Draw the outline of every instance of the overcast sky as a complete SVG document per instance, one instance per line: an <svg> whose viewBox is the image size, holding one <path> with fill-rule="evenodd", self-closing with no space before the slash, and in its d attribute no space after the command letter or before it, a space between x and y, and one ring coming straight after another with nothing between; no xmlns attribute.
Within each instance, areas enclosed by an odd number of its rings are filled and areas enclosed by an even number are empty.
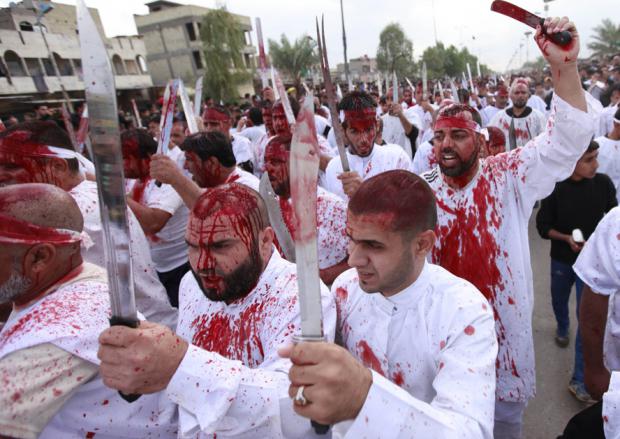
<svg viewBox="0 0 620 439"><path fill-rule="evenodd" d="M399 22L413 43L414 57L418 59L426 47L435 45L435 27L437 40L460 47L468 47L482 62L499 71L505 70L512 58L511 69L525 62L528 51L530 60L538 56L538 49L531 38L525 43L524 33L530 28L511 19L490 11L491 0L343 0L344 5L349 59L364 55L375 56L381 30L390 22ZM339 0L227 0L182 0L178 3L213 7L224 3L230 12L261 18L264 38L279 39L283 33L293 40L305 33L315 35L314 16L325 14L326 35L332 68L343 60L342 41ZM549 15L565 15L576 21L582 40L582 55L589 54L586 46L593 29L606 17L617 17L619 0L553 0L549 5ZM144 0L86 0L86 4L99 10L107 36L137 34L133 14L146 14L148 10ZM519 6L542 15L544 5L542 0L515 0ZM8 6L9 0L0 0L0 7ZM75 4L75 0L63 0L59 3ZM253 41L257 43L254 32Z"/></svg>

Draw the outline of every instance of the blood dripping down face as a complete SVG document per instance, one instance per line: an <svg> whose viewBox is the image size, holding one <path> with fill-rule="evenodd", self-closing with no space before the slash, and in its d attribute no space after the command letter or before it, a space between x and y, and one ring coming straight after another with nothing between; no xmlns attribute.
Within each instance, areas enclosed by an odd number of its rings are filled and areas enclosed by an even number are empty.
<svg viewBox="0 0 620 439"><path fill-rule="evenodd" d="M213 188L200 197L190 216L186 236L189 247L189 259L193 274L206 297L210 300L230 303L246 296L255 287L262 272L264 264L259 250L259 236L266 224L258 204L258 196L248 188L234 183Z"/></svg>

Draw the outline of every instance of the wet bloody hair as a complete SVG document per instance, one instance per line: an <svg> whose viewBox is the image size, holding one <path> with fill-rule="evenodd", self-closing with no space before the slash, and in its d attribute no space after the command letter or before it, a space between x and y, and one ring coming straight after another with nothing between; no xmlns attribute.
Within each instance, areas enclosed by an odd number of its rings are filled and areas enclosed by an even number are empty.
<svg viewBox="0 0 620 439"><path fill-rule="evenodd" d="M290 133L282 134L277 135L270 139L266 146L266 150L270 145L274 146L275 145L281 145L286 151L290 151L291 149L292 136Z"/></svg>
<svg viewBox="0 0 620 439"><path fill-rule="evenodd" d="M426 230L434 230L437 220L437 213L435 197L431 188L422 178L408 171L402 170L392 170L377 175L363 182L349 202L348 211L355 216L366 215L381 216L384 220L384 225L393 231L402 232L411 232L415 233Z"/></svg>
<svg viewBox="0 0 620 439"><path fill-rule="evenodd" d="M368 93L357 91L352 91L354 92L347 93L339 104L339 109L344 112L344 120L343 125L346 127L354 128L362 131L375 124L376 114L374 99Z"/></svg>
<svg viewBox="0 0 620 439"><path fill-rule="evenodd" d="M205 121L226 122L230 121L230 115L226 114L225 112L213 107L209 107L205 112L203 118Z"/></svg>

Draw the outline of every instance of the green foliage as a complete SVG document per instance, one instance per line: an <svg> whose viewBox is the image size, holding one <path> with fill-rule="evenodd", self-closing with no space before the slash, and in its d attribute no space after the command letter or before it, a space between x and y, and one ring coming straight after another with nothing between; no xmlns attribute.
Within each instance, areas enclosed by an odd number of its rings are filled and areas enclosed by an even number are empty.
<svg viewBox="0 0 620 439"><path fill-rule="evenodd" d="M406 36L401 26L396 23L390 23L381 31L379 46L376 54L378 70L390 73L394 70L398 77L411 76L416 69L413 59L413 44Z"/></svg>
<svg viewBox="0 0 620 439"><path fill-rule="evenodd" d="M459 50L451 44L447 49L443 43L439 42L434 46L427 48L422 55L422 61L426 62L428 75L429 78L442 78L447 75L451 77L461 78L463 72L467 72L467 63L469 63L473 77L477 75L476 65L477 63L477 57L469 52L467 48ZM481 64L480 67L482 75L488 74L491 70L485 65Z"/></svg>
<svg viewBox="0 0 620 439"><path fill-rule="evenodd" d="M245 45L243 33L236 19L224 8L209 11L203 18L200 33L206 62L203 89L205 94L214 98L216 102L220 100L228 102L238 99L237 86L250 78L250 74L243 66L243 49Z"/></svg>
<svg viewBox="0 0 620 439"><path fill-rule="evenodd" d="M620 52L620 25L615 25L610 19L606 18L602 22L601 24L594 28L594 33L591 39L591 42L587 45L589 49L593 51L593 55L599 57L606 55L614 55Z"/></svg>
<svg viewBox="0 0 620 439"><path fill-rule="evenodd" d="M313 40L306 35L301 36L292 44L286 36L282 35L279 42L270 39L268 40L269 52L273 65L280 71L287 74L294 79L296 88L301 90L301 78L306 75L310 67L311 67L319 62L317 52L315 51L316 45Z"/></svg>
<svg viewBox="0 0 620 439"><path fill-rule="evenodd" d="M524 63L522 67L518 69L519 71L536 70L543 70L548 64L546 60L545 60L543 56L539 56L536 60Z"/></svg>

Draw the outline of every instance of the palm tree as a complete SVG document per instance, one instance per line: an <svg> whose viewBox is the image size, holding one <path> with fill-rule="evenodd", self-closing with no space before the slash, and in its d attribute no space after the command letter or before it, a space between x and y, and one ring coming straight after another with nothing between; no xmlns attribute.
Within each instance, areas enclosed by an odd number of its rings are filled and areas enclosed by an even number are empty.
<svg viewBox="0 0 620 439"><path fill-rule="evenodd" d="M606 18L602 22L601 24L594 28L594 34L592 37L592 42L588 43L588 48L592 50L594 56L600 57L620 53L620 25L616 26L610 19Z"/></svg>
<svg viewBox="0 0 620 439"><path fill-rule="evenodd" d="M279 43L273 40L268 40L270 57L274 66L287 74L294 79L297 90L301 89L302 76L307 72L309 68L318 63L318 57L315 51L316 45L312 39L306 35L299 38L292 44L285 35L282 35Z"/></svg>

